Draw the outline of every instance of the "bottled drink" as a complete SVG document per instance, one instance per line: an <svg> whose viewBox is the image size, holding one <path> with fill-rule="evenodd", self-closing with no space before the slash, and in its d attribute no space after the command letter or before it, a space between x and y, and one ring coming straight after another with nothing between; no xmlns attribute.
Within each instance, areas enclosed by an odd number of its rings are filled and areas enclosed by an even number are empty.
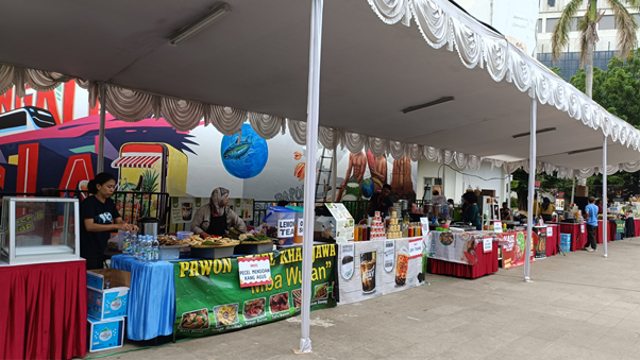
<svg viewBox="0 0 640 360"><path fill-rule="evenodd" d="M123 254L130 254L131 246L131 233L128 231L124 233L123 239L122 250Z"/></svg>
<svg viewBox="0 0 640 360"><path fill-rule="evenodd" d="M139 258L138 260L142 262L148 262L150 257L150 245L148 240L148 236L144 235L140 237L139 250Z"/></svg>
<svg viewBox="0 0 640 360"><path fill-rule="evenodd" d="M144 238L146 238L145 251L145 262L149 262L153 261L153 254L152 241L152 237L148 235Z"/></svg>
<svg viewBox="0 0 640 360"><path fill-rule="evenodd" d="M138 260L139 256L139 248L138 237L136 233L135 233L131 235L131 254L134 258L134 259Z"/></svg>
<svg viewBox="0 0 640 360"><path fill-rule="evenodd" d="M153 255L153 261L155 262L159 260L159 253L160 249L159 247L159 243L157 239L157 236L154 236L153 239L152 243Z"/></svg>

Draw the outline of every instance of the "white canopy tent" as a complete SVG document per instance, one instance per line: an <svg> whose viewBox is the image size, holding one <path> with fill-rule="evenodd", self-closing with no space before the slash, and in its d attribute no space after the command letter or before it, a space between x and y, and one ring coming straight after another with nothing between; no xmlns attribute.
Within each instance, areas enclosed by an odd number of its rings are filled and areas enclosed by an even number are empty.
<svg viewBox="0 0 640 360"><path fill-rule="evenodd" d="M606 168L608 173L639 170L640 131L612 115L510 43L503 36L481 24L447 0L363 0L346 2L335 0L305 2L228 0L228 10L207 28L171 47L169 40L178 30L196 22L218 3L202 0L181 3L165 0L70 2L35 1L3 3L0 18L0 92L5 92L15 84L19 94L24 92L25 83L40 91L51 90L60 82L75 78L90 91L92 101L101 96L108 112L125 121L137 121L152 114L163 117L178 130L194 129L203 119L225 134L236 134L247 118L260 136L269 139L288 129L295 141L313 148L315 135L325 147L345 146L354 153L368 147L376 156L386 152L396 159L406 155L415 160L425 157L432 161L454 162L461 167L478 167L482 161L490 161L510 173L523 166L533 179L535 169L563 177L587 177ZM305 220L312 219L314 176L305 180ZM302 350L308 350L308 306L304 311ZM311 62L309 66L309 17L313 5ZM439 104L404 113L412 107L440 100ZM320 32L322 36L322 74L319 73ZM312 155L307 157L307 166L316 166ZM614 162L608 167L603 149ZM309 290L310 280L306 275L303 289ZM312 238L311 227L307 227L306 239ZM311 243L305 242L305 253L311 250ZM530 278L527 263L524 279ZM305 268L312 265L305 256ZM288 119L308 119L308 123Z"/></svg>

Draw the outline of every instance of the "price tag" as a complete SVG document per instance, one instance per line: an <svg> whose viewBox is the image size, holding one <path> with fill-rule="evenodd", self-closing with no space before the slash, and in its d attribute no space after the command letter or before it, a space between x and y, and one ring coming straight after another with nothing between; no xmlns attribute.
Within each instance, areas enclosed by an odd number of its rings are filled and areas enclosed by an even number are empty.
<svg viewBox="0 0 640 360"><path fill-rule="evenodd" d="M423 239L428 240L429 238L429 230L430 232L429 225L429 219L427 218L420 218L422 229L422 233Z"/></svg>
<svg viewBox="0 0 640 360"><path fill-rule="evenodd" d="M409 255L410 259L421 257L422 257L422 240L420 239L417 239L409 241Z"/></svg>
<svg viewBox="0 0 640 360"><path fill-rule="evenodd" d="M503 229L501 221L494 221L494 232L498 233L502 233L503 231Z"/></svg>
<svg viewBox="0 0 640 360"><path fill-rule="evenodd" d="M270 285L272 281L270 270L270 258L267 256L263 257L243 258L238 258L238 269L240 280L239 279L241 288L266 285Z"/></svg>
<svg viewBox="0 0 640 360"><path fill-rule="evenodd" d="M297 224L297 235L295 236L303 236L304 231L303 230L303 219L298 219Z"/></svg>
<svg viewBox="0 0 640 360"><path fill-rule="evenodd" d="M281 238L286 238L293 237L294 235L295 221L293 220L279 220L278 223L278 237Z"/></svg>
<svg viewBox="0 0 640 360"><path fill-rule="evenodd" d="M552 237L553 235L553 227L549 226L547 226L547 237Z"/></svg>
<svg viewBox="0 0 640 360"><path fill-rule="evenodd" d="M585 225L584 224L580 225L581 234L582 233L586 232L585 231Z"/></svg>
<svg viewBox="0 0 640 360"><path fill-rule="evenodd" d="M486 253L492 252L493 237L484 237L483 240L483 252Z"/></svg>
<svg viewBox="0 0 640 360"><path fill-rule="evenodd" d="M387 273L388 273L392 272L394 268L395 250L395 241L393 240L385 240L384 243L384 268Z"/></svg>

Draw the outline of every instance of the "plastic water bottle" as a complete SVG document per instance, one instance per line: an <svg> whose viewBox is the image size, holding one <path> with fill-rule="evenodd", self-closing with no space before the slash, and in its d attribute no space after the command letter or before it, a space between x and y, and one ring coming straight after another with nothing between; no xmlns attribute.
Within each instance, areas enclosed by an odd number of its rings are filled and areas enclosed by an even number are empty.
<svg viewBox="0 0 640 360"><path fill-rule="evenodd" d="M147 262L147 258L148 248L147 250L148 244L147 237L148 236L144 235L140 237L139 246L139 258L138 260L142 262Z"/></svg>
<svg viewBox="0 0 640 360"><path fill-rule="evenodd" d="M124 233L123 239L122 250L123 254L130 254L131 242L131 233L128 231Z"/></svg>
<svg viewBox="0 0 640 360"><path fill-rule="evenodd" d="M131 236L131 250L130 252L132 256L133 256L135 260L138 260L139 256L138 252L139 250L139 246L138 237L136 233L133 233Z"/></svg>
<svg viewBox="0 0 640 360"><path fill-rule="evenodd" d="M144 250L145 262L151 262L153 259L152 239L150 235L148 235L146 236L145 237L145 243Z"/></svg>
<svg viewBox="0 0 640 360"><path fill-rule="evenodd" d="M157 236L154 236L153 239L152 243L153 257L153 261L155 262L159 260L159 253L160 249L159 247L159 243L157 239Z"/></svg>

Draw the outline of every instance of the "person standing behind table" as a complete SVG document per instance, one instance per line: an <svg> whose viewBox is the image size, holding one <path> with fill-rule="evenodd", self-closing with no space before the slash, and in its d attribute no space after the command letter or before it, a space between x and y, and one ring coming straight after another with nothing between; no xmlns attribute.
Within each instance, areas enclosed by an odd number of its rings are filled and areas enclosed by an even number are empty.
<svg viewBox="0 0 640 360"><path fill-rule="evenodd" d="M506 221L512 221L513 219L511 211L508 207L508 203L507 202L503 202L502 204L502 208L500 210L500 216L501 220Z"/></svg>
<svg viewBox="0 0 640 360"><path fill-rule="evenodd" d="M550 200L544 196L543 201L543 202L541 206L540 211L542 218L545 222L550 222L556 209L555 205L551 204Z"/></svg>
<svg viewBox="0 0 640 360"><path fill-rule="evenodd" d="M373 195L370 201L367 212L369 216L374 216L375 211L380 211L384 219L388 215L390 215L393 210L393 202L389 196L392 190L391 186L388 184L384 184L383 188L381 193L377 193Z"/></svg>
<svg viewBox="0 0 640 360"><path fill-rule="evenodd" d="M597 228L598 224L597 217L598 211L598 207L594 204L596 200L592 197L589 197L589 205L586 206L585 211L587 215L587 228L588 240L587 245L582 249L591 252L595 251L597 246L595 236L595 232ZM588 246L591 245L591 248Z"/></svg>
<svg viewBox="0 0 640 360"><path fill-rule="evenodd" d="M80 242L80 256L86 260L86 267L88 270L93 269L103 269L104 254L111 232L120 230L125 231L138 231L137 226L126 223L121 217L111 197L115 191L116 181L112 174L106 173L100 173L95 177L94 182L89 184L88 190L90 194L94 194L83 201L81 205Z"/></svg>
<svg viewBox="0 0 640 360"><path fill-rule="evenodd" d="M211 196L209 205L200 208L196 213L191 223L191 228L194 233L200 235L203 239L212 235L217 236L223 236L229 228L234 228L243 234L247 232L246 225L238 215L227 206L228 202L229 190L220 187L213 190Z"/></svg>
<svg viewBox="0 0 640 360"><path fill-rule="evenodd" d="M477 196L472 192L467 192L463 195L463 199L465 202L464 211L461 211L462 215L462 220L466 223L470 223L477 228L475 230L482 230L482 224L480 216L479 209L477 205Z"/></svg>

